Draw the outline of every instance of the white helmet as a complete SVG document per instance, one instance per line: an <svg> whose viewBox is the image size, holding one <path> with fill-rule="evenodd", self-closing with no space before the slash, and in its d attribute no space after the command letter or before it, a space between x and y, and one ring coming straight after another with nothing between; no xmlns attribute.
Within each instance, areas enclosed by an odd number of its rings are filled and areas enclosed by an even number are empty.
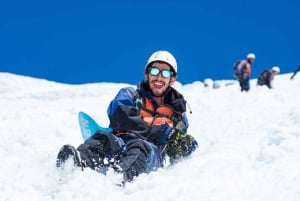
<svg viewBox="0 0 300 201"><path fill-rule="evenodd" d="M255 59L256 57L254 53L250 53L247 55L247 59Z"/></svg>
<svg viewBox="0 0 300 201"><path fill-rule="evenodd" d="M155 61L161 61L166 63L170 65L176 74L177 74L177 63L175 58L170 52L162 50L160 50L155 52L154 52L149 58L145 67L145 71L149 64L150 64Z"/></svg>
<svg viewBox="0 0 300 201"><path fill-rule="evenodd" d="M272 71L279 73L280 73L280 68L278 66L274 66L273 68L272 66Z"/></svg>

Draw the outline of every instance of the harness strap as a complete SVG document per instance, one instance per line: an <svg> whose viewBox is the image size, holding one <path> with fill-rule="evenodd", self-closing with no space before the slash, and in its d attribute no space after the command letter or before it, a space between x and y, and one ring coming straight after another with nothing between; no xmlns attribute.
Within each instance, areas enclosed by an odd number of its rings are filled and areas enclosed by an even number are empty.
<svg viewBox="0 0 300 201"><path fill-rule="evenodd" d="M147 139L141 135L136 133L137 132L129 131L117 131L113 134L116 135L118 137L120 137L124 135L128 135L133 137L135 138L139 138L145 140Z"/></svg>
<svg viewBox="0 0 300 201"><path fill-rule="evenodd" d="M182 120L182 116L180 115L168 115L157 112L149 109L141 105L139 108L141 110L143 110L148 113L152 115L153 118L154 116L154 120L156 118L163 117L167 118L174 122L174 126L176 126L179 121ZM174 110L173 112L176 114Z"/></svg>
<svg viewBox="0 0 300 201"><path fill-rule="evenodd" d="M174 121L174 127L176 127L177 123L182 120L182 116L174 111L174 109L172 109L174 114L172 115L168 115L154 111L150 109L143 106L143 99L138 92L137 90L134 97L135 100L134 101L138 110L142 110L150 114L151 114L152 117L154 117L154 119L160 117L164 117L170 119L173 123Z"/></svg>

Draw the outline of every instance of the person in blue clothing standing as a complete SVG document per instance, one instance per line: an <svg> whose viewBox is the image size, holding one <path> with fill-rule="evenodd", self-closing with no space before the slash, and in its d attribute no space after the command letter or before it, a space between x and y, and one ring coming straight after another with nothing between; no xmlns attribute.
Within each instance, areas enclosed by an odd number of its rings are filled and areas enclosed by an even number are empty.
<svg viewBox="0 0 300 201"><path fill-rule="evenodd" d="M74 160L74 165L83 168L88 167L104 174L110 168L122 173L125 182L131 181L138 175L156 170L164 165L165 158L169 158L171 163L190 155L198 146L197 142L192 135L186 133L189 125L186 113L186 101L183 95L171 86L176 80L178 71L176 59L169 51L161 50L153 53L149 58L144 68L144 73L145 79L138 84L136 88L132 87L122 88L110 103L107 111L110 122L109 126L113 129L112 133L97 132L90 138L76 148L70 145L64 145L60 150L58 154L56 164L59 169L63 169L65 161L71 158Z"/></svg>

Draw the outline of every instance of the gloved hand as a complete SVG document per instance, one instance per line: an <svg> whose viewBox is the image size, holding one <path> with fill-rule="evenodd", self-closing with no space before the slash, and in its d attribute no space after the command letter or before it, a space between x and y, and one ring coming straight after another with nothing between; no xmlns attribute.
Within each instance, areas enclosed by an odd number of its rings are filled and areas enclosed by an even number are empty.
<svg viewBox="0 0 300 201"><path fill-rule="evenodd" d="M168 138L166 141L166 152L168 156L172 159L176 159L190 155L197 147L198 145L196 141L192 135L186 134L175 128L172 128L168 136Z"/></svg>

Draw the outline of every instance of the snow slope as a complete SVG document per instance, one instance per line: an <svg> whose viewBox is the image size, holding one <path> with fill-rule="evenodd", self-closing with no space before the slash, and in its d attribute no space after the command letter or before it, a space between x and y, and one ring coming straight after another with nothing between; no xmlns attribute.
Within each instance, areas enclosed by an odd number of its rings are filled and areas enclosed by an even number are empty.
<svg viewBox="0 0 300 201"><path fill-rule="evenodd" d="M59 174L55 166L55 162L58 150L63 144L71 144L77 146L82 142L80 131L77 121L77 113L83 110L93 117L102 125L107 125L106 108L119 89L129 84L103 83L76 85L70 85L6 73L0 73L0 133L1 137L0 146L0 156L1 160L0 171L0 201L63 201L67 200L82 201L107 200L111 201L118 200L145 201L149 200L162 201L172 200L231 201L300 201L300 76L290 80L290 74L279 75L275 78L274 89L270 90L265 87L255 87L256 80L251 80L251 90L247 93L241 93L237 83L226 86L231 81L221 80L221 88L204 87L203 83L199 82L183 85L177 82L174 86L184 94L192 110L192 114L188 114L190 125L189 132L195 136L199 144L199 149L190 157L172 167L167 167L156 172L138 177L135 182L127 184L123 190L113 185L121 181L122 176L109 171L106 177L88 169L83 172L78 170L69 175L66 183L59 183Z"/></svg>

